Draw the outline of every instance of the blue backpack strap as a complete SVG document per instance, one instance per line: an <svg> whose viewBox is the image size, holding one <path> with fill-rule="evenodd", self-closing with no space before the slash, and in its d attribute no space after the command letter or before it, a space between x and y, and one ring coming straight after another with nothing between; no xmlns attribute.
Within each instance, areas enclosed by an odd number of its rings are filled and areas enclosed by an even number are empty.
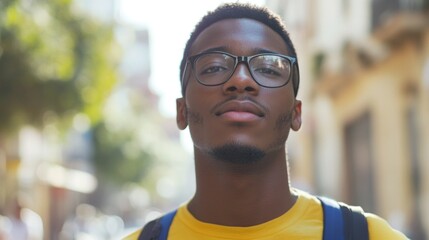
<svg viewBox="0 0 429 240"><path fill-rule="evenodd" d="M348 240L369 240L369 236L367 220L361 207L349 206L343 203L339 203L341 207L342 212L344 221L345 233L345 238Z"/></svg>
<svg viewBox="0 0 429 240"><path fill-rule="evenodd" d="M138 240L167 240L169 230L172 223L173 219L177 212L177 209L161 217L151 221L144 226L138 238Z"/></svg>
<svg viewBox="0 0 429 240"><path fill-rule="evenodd" d="M324 197L317 197L321 202L323 210L323 240L344 240L344 226L342 214L340 206L337 202L331 199Z"/></svg>
<svg viewBox="0 0 429 240"><path fill-rule="evenodd" d="M174 217L175 217L176 213L177 213L177 209L171 212L170 212L162 217L160 221L161 225L161 232L159 238L159 240L167 240L169 230Z"/></svg>

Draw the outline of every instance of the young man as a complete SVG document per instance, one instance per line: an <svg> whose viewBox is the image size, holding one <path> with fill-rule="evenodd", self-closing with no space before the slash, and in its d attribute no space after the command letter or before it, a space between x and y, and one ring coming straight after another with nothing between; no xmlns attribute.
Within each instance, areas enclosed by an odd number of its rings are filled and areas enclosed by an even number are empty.
<svg viewBox="0 0 429 240"><path fill-rule="evenodd" d="M297 56L292 43L280 19L266 9L242 4L230 4L222 6L205 16L196 27L186 46L181 66L182 98L177 99L177 123L180 130L189 127L194 145L195 164L197 187L194 197L185 205L180 207L164 229L163 237L171 239L323 239L324 228L329 228L324 220L324 210L319 199L307 193L295 189L290 186L285 144L291 129L295 131L299 130L301 125L301 101L296 99L299 83ZM407 239L404 235L392 229L385 221L374 215L365 213L367 225L364 230L369 232L370 239ZM161 230L148 225L144 232L136 232L128 239L148 239ZM329 239L342 239L334 236Z"/></svg>

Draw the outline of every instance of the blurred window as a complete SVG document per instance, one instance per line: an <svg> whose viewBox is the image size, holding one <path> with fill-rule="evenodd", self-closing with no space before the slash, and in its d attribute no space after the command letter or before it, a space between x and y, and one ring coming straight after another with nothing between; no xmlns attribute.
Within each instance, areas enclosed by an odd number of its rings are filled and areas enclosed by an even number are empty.
<svg viewBox="0 0 429 240"><path fill-rule="evenodd" d="M369 112L367 112L350 123L346 125L345 130L346 170L346 179L348 183L348 202L354 205L360 205L369 212L375 212L374 188L373 163L373 152L372 145L373 147L371 132L371 116Z"/></svg>
<svg viewBox="0 0 429 240"><path fill-rule="evenodd" d="M372 0L371 7L371 18L372 16L371 24L371 28L374 32L374 30L381 25L393 15L405 11L417 11L422 10L424 0Z"/></svg>

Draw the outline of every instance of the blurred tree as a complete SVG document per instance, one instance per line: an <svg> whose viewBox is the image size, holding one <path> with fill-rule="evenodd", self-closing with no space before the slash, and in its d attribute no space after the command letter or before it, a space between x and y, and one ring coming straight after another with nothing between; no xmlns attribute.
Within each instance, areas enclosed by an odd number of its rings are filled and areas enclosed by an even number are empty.
<svg viewBox="0 0 429 240"><path fill-rule="evenodd" d="M138 132L124 131L113 131L108 129L105 122L101 121L94 126L92 133L93 135L94 143L94 163L97 170L97 177L109 183L117 184L121 185L130 182L140 182L143 178L148 170L153 158L152 154L148 151L141 149L141 144L135 134Z"/></svg>
<svg viewBox="0 0 429 240"><path fill-rule="evenodd" d="M28 124L39 127L49 124L63 125L64 132L69 129L72 118L79 113L83 113L90 118L92 125L91 130L92 134L94 162L98 176L116 183L141 180L141 176L150 156L144 150L134 151L132 132L115 132L107 131L101 115L105 101L116 84L116 61L120 60L112 33L113 26L102 24L74 10L71 0L1 0L0 5L0 151L2 141L16 141L16 135L21 127Z"/></svg>
<svg viewBox="0 0 429 240"><path fill-rule="evenodd" d="M116 82L116 77L114 67L114 42L112 36L111 26L102 25L72 11L71 0L41 0L37 1L15 0L1 0L0 6L0 133L13 133L23 125L28 124L39 126L43 124L44 117L48 112L65 119L79 112L84 112L94 122L100 118L100 107Z"/></svg>

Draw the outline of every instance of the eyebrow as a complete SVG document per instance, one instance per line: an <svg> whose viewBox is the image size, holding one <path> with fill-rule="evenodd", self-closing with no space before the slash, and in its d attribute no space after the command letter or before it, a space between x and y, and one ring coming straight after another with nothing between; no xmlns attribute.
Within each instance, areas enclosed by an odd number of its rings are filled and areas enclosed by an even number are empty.
<svg viewBox="0 0 429 240"><path fill-rule="evenodd" d="M219 47L215 47L204 50L198 53L199 54L211 52L216 51L220 51L230 53L230 49L226 46L221 46ZM266 49L262 48L254 48L251 50L253 53L252 55L267 53L278 54L280 53L276 52Z"/></svg>

